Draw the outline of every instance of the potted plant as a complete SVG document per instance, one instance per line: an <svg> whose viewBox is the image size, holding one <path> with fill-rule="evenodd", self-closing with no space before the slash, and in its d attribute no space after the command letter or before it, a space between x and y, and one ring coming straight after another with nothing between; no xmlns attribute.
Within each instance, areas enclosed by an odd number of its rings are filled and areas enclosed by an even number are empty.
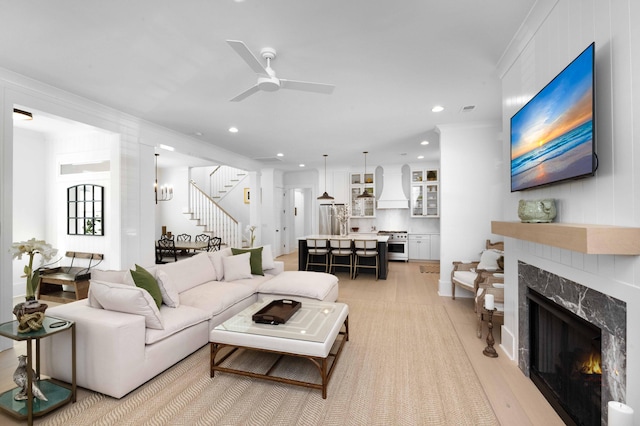
<svg viewBox="0 0 640 426"><path fill-rule="evenodd" d="M22 255L29 255L29 260L24 269L24 275L26 282L25 302L19 304L15 306L13 312L16 316L19 322L18 331L23 332L34 331L41 328L44 315L47 305L43 304L36 300L35 296L40 280L40 273L39 268L34 269L33 263L36 254L40 255L41 267L45 261L49 262L57 254L57 250L43 240L37 240L33 238L27 241L13 243L10 251L12 254L13 259L22 259Z"/></svg>

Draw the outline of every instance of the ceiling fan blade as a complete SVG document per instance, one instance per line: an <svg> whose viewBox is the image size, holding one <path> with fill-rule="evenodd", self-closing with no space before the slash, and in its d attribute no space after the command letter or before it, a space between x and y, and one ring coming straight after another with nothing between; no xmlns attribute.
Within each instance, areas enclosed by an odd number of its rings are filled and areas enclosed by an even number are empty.
<svg viewBox="0 0 640 426"><path fill-rule="evenodd" d="M257 84L243 92L238 95L230 100L232 102L236 102L240 101L257 92L260 90L258 85Z"/></svg>
<svg viewBox="0 0 640 426"><path fill-rule="evenodd" d="M227 42L239 55L249 66L255 73L262 75L269 76L269 75L266 69L242 41L232 40L226 40Z"/></svg>
<svg viewBox="0 0 640 426"><path fill-rule="evenodd" d="M319 93L327 94L331 94L336 86L329 84L318 83L312 82L300 81L283 79L279 79L281 88L286 89L298 90Z"/></svg>

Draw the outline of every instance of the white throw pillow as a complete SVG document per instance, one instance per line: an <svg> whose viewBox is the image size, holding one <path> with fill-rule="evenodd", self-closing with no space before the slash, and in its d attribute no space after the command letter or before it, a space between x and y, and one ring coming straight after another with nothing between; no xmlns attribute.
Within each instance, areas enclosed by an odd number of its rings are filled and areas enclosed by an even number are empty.
<svg viewBox="0 0 640 426"><path fill-rule="evenodd" d="M157 279L160 290L162 294L162 299L164 304L172 308L176 308L180 306L179 299L179 294L173 281L171 277L164 271L160 270L157 275Z"/></svg>
<svg viewBox="0 0 640 426"><path fill-rule="evenodd" d="M252 278L251 272L250 259L251 253L248 252L232 256L222 256L222 262L224 266L224 280L228 282L243 279L248 279Z"/></svg>
<svg viewBox="0 0 640 426"><path fill-rule="evenodd" d="M272 249L270 245L265 245L263 246L262 255L262 268L263 270L267 270L275 268L274 258L272 253Z"/></svg>
<svg viewBox="0 0 640 426"><path fill-rule="evenodd" d="M130 276L129 270L103 270L91 269L91 279L99 281L116 283L125 284L125 276ZM132 280L130 285L134 285Z"/></svg>
<svg viewBox="0 0 640 426"><path fill-rule="evenodd" d="M165 264L157 266L158 271L164 271L172 280L176 290L180 293L206 282L216 280L217 274L213 265L209 258L208 253L204 252L192 257L175 262Z"/></svg>
<svg viewBox="0 0 640 426"><path fill-rule="evenodd" d="M502 252L494 249L490 249L488 250L484 250L481 255L480 262L477 267L479 269L491 270L495 270L500 269L496 261L502 256Z"/></svg>
<svg viewBox="0 0 640 426"><path fill-rule="evenodd" d="M104 309L114 311L139 315L144 316L146 328L163 329L164 325L160 312L155 302L147 290L125 284L112 283L92 280L90 287L90 291L96 300Z"/></svg>
<svg viewBox="0 0 640 426"><path fill-rule="evenodd" d="M224 278L224 265L222 259L225 257L232 256L231 248L228 247L222 250L214 252L209 252L208 254L209 258L213 265L216 272L217 281L222 281Z"/></svg>

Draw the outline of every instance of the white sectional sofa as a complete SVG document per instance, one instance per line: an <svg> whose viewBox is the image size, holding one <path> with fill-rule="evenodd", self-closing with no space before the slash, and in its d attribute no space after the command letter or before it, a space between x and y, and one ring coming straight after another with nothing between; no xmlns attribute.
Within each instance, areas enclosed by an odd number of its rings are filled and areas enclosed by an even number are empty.
<svg viewBox="0 0 640 426"><path fill-rule="evenodd" d="M162 305L158 308L149 292L136 286L129 271L93 271L88 299L49 308L46 314L76 322L77 385L118 399L207 344L210 330L263 297L317 300L336 301L338 296L338 281L335 276L323 273L296 271L283 272L284 265L270 257L270 250L267 245L262 255L262 271L251 270L250 259L259 255L247 253L233 256L230 249L209 253L202 253L177 262L146 268L156 279L162 294ZM42 341L42 370L45 375L71 383L71 333L59 333Z"/></svg>

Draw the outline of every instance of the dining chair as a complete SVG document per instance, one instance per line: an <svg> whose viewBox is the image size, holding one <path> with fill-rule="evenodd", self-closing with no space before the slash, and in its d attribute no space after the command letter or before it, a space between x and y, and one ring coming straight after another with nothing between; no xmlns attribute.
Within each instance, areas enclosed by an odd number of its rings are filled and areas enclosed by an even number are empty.
<svg viewBox="0 0 640 426"><path fill-rule="evenodd" d="M305 270L309 270L309 266L324 266L324 272L327 272L329 264L329 255L328 240L324 238L306 238L307 248L307 259L306 266ZM324 261L318 261L321 256Z"/></svg>
<svg viewBox="0 0 640 426"><path fill-rule="evenodd" d="M354 240L355 258L353 277L354 279L357 277L358 269L366 268L369 269L375 269L376 280L378 280L379 270L377 244L377 240L372 239L360 240ZM374 261L373 265L366 263L361 263L361 260L373 257Z"/></svg>
<svg viewBox="0 0 640 426"><path fill-rule="evenodd" d="M168 239L162 239L157 241L157 249L156 262L160 263L164 263L164 257L168 256L173 257L175 262L177 262L177 254L175 246L175 241Z"/></svg>
<svg viewBox="0 0 640 426"><path fill-rule="evenodd" d="M195 236L195 242L199 242L206 243L206 247L202 248L201 251L209 251L209 247L211 243L211 238L209 235L205 234L199 234Z"/></svg>
<svg viewBox="0 0 640 426"><path fill-rule="evenodd" d="M209 242L208 251L212 252L221 250L221 237L212 237Z"/></svg>
<svg viewBox="0 0 640 426"><path fill-rule="evenodd" d="M333 273L335 266L349 266L349 276L351 280L353 277L353 258L352 241L349 239L330 239L329 243L331 248L330 255L329 269L329 273ZM348 263L336 263L335 261L340 258L347 259Z"/></svg>

